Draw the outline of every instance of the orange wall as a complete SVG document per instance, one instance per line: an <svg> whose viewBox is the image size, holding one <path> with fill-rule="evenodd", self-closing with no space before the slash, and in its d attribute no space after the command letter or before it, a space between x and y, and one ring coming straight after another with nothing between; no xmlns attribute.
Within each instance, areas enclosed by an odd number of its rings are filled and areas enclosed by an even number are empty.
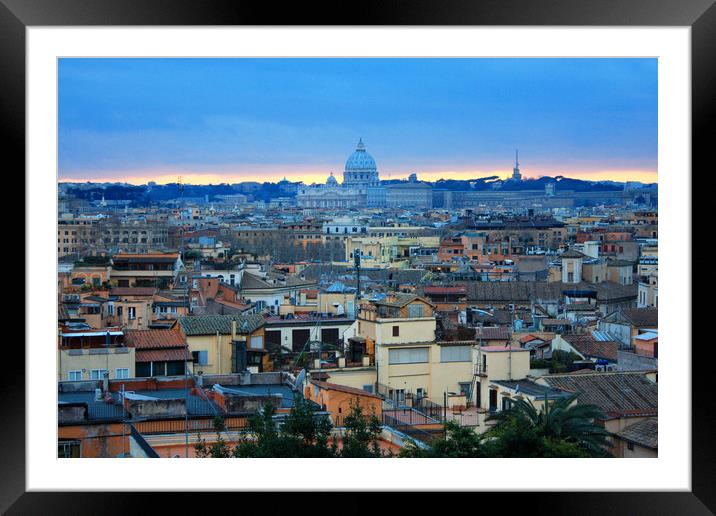
<svg viewBox="0 0 716 516"><path fill-rule="evenodd" d="M654 355L654 346L657 341L658 340L654 339L649 341L642 341L635 339L633 340L635 353L642 356L653 357Z"/></svg>
<svg viewBox="0 0 716 516"><path fill-rule="evenodd" d="M309 384L306 388L305 393L306 398L325 406L331 417L334 422L339 422L351 412L351 404L358 403L366 416L373 414L380 418L382 414L382 404L380 399L372 396L365 396L328 389L319 388L317 396L315 392L316 385Z"/></svg>
<svg viewBox="0 0 716 516"><path fill-rule="evenodd" d="M78 440L81 442L80 449L81 458L112 458L129 451L129 441L130 429L129 425L124 425L120 423L113 423L109 424L93 425L58 426L58 438Z"/></svg>

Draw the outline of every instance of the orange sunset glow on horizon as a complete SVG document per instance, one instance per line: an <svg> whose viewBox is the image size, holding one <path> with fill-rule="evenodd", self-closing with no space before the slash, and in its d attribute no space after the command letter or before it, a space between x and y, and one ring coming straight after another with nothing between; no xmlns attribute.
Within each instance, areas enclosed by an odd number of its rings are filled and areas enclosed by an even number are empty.
<svg viewBox="0 0 716 516"><path fill-rule="evenodd" d="M70 173L63 176L59 182L74 183L92 182L123 183L135 185L142 185L152 182L159 184L176 183L180 177L183 183L199 185L250 182L278 182L285 178L290 181L308 184L325 182L331 171L325 172L283 168L275 170L269 170L253 173L248 171L236 172L231 171L219 172L214 171L200 172L180 169L172 172L164 170L153 173L146 171L136 171L98 176L86 173L74 175ZM535 179L545 176L553 177L560 176L590 181L602 181L658 183L658 172L653 170L619 169L590 170L575 172L564 170L530 170L526 169L522 171L524 179ZM401 172L380 171L382 180L397 179L407 179L410 174L415 172L420 180L432 182L442 179L464 180L495 176L506 180L513 171L504 169L411 171ZM334 175L340 183L342 177L342 173L333 171Z"/></svg>

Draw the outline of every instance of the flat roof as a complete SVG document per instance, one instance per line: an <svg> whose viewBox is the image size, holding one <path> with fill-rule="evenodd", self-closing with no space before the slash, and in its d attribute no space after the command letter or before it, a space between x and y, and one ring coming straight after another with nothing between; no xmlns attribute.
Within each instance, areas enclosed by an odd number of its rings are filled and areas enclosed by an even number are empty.
<svg viewBox="0 0 716 516"><path fill-rule="evenodd" d="M523 348L511 346L483 346L478 348L479 350L489 352L528 352L531 350Z"/></svg>
<svg viewBox="0 0 716 516"><path fill-rule="evenodd" d="M293 404L294 391L288 386L283 384L251 385L228 386L217 384L225 393L242 396L280 395L282 398L281 408L291 408Z"/></svg>

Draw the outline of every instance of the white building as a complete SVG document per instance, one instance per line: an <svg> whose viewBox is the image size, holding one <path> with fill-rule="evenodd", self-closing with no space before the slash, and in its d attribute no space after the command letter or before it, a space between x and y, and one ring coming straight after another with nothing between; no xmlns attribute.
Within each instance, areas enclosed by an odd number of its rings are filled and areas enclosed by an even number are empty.
<svg viewBox="0 0 716 516"><path fill-rule="evenodd" d="M299 208L321 208L325 209L340 208L365 207L367 203L367 192L369 187L376 187L380 185L379 175L375 161L372 156L368 154L361 138L355 150L347 159L343 175L343 183L339 184L331 172L325 184L301 186L298 190L296 200Z"/></svg>

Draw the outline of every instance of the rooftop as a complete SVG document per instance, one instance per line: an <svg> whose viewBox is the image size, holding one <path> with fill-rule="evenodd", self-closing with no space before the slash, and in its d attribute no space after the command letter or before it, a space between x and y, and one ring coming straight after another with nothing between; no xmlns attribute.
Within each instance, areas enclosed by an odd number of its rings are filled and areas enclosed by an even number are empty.
<svg viewBox="0 0 716 516"><path fill-rule="evenodd" d="M619 438L636 444L648 448L656 450L658 447L658 421L657 417L651 417L632 425L628 426L616 434Z"/></svg>
<svg viewBox="0 0 716 516"><path fill-rule="evenodd" d="M585 372L578 374L566 374L548 375L541 377L540 381L546 382L549 386L571 392L579 392L578 402L597 405L609 418L636 416L656 416L658 412L658 385L648 379L643 372L618 372L604 373L594 372L590 374Z"/></svg>
<svg viewBox="0 0 716 516"><path fill-rule="evenodd" d="M346 386L331 383L317 380L310 380L310 383L317 386L322 389L328 390L332 390L354 395L359 396L377 398L381 397L363 390Z"/></svg>
<svg viewBox="0 0 716 516"><path fill-rule="evenodd" d="M484 352L528 352L530 350L514 346L503 346L497 345L499 346L483 346L478 349Z"/></svg>
<svg viewBox="0 0 716 516"><path fill-rule="evenodd" d="M519 393L524 393L526 395L544 399L545 395L549 399L559 399L569 397L571 393L562 390L539 384L526 379L519 380L496 380L491 382L510 389Z"/></svg>
<svg viewBox="0 0 716 516"><path fill-rule="evenodd" d="M232 333L232 321L236 321L236 331L241 334L248 333L252 333L262 326L265 321L264 317L258 314L238 314L234 315L208 315L181 317L178 320L184 332L188 336L203 335L214 335L217 333L224 335L228 335Z"/></svg>

